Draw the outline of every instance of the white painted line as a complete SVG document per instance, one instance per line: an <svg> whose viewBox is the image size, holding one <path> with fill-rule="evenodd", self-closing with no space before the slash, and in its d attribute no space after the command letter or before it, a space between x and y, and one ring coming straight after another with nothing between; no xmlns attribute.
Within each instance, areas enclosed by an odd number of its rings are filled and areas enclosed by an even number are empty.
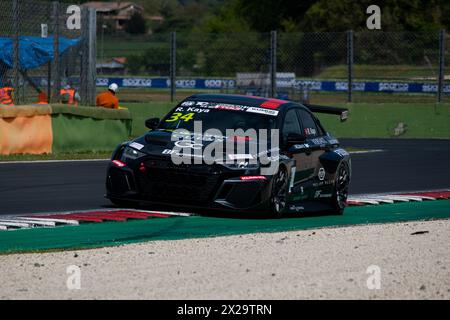
<svg viewBox="0 0 450 320"><path fill-rule="evenodd" d="M415 199L428 200L436 200L436 198L428 196L416 195L418 196L410 195L401 195L399 196L405 197L409 199L415 200L418 201Z"/></svg>
<svg viewBox="0 0 450 320"><path fill-rule="evenodd" d="M384 199L393 200L395 202L407 202L411 201L407 198L402 196L389 195L385 195L387 196L379 196L379 197Z"/></svg>
<svg viewBox="0 0 450 320"><path fill-rule="evenodd" d="M31 227L30 224L24 223L11 222L0 220L0 225L6 226L9 227L14 227L27 228Z"/></svg>
<svg viewBox="0 0 450 320"><path fill-rule="evenodd" d="M382 152L385 150L379 149L375 149L371 150L363 150L353 151L349 151L350 154L362 154L373 153Z"/></svg>
<svg viewBox="0 0 450 320"><path fill-rule="evenodd" d="M102 211L107 213L111 212L112 213L118 211L124 211L124 210L132 212L140 212L147 213L152 214L150 213L164 214L178 216L191 216L196 215L192 213L180 212L170 212L164 211L148 210L144 210L128 208L120 208L108 209L94 208L96 209L83 210L71 211L59 212L61 211L53 212L39 213L35 213L35 215L44 216L61 215L76 214L80 214L87 213L95 211ZM27 214L28 219L29 218L34 219L33 214Z"/></svg>
<svg viewBox="0 0 450 320"><path fill-rule="evenodd" d="M360 202L362 203L378 205L380 203L377 201L372 199L360 198L353 198L349 200Z"/></svg>
<svg viewBox="0 0 450 320"><path fill-rule="evenodd" d="M47 221L41 221L34 219L27 219L17 218L19 219L10 220L10 222L27 223L38 226L44 226L53 227L57 224L55 222ZM5 221L4 219L3 221Z"/></svg>
<svg viewBox="0 0 450 320"><path fill-rule="evenodd" d="M366 197L368 198L363 198L365 199L378 201L378 202L391 204L394 203L394 200L384 198L380 197Z"/></svg>
<svg viewBox="0 0 450 320"><path fill-rule="evenodd" d="M381 196L385 195L387 196L391 196L395 195L396 196L400 196L414 194L432 192L445 192L450 191L450 185L449 187L440 189L422 190L412 190L414 191L408 190L403 190L391 192L381 192L373 194L368 194L364 193L360 194L352 194L351 196L357 198L355 197L361 198L359 197L374 196Z"/></svg>
<svg viewBox="0 0 450 320"><path fill-rule="evenodd" d="M409 202L411 199L407 197L391 195L372 195L374 196L368 195L367 198L374 199L378 201L389 203L398 202Z"/></svg>
<svg viewBox="0 0 450 320"><path fill-rule="evenodd" d="M26 217L20 217L21 220L27 220L25 221L31 220L47 222L53 222L57 224L59 223L62 224L79 225L79 223L77 220L59 219L38 218Z"/></svg>
<svg viewBox="0 0 450 320"><path fill-rule="evenodd" d="M173 212L159 211L155 211L137 210L132 210L138 212L142 212L152 214L152 213L155 214L174 215L172 216L190 216L195 215L191 213ZM127 208L126 210L128 210Z"/></svg>

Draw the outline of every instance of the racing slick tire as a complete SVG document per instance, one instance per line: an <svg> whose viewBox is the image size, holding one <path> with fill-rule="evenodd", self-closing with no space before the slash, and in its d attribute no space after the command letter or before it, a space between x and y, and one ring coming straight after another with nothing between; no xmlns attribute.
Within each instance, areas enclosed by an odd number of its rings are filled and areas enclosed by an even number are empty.
<svg viewBox="0 0 450 320"><path fill-rule="evenodd" d="M336 172L335 185L334 193L332 199L332 205L333 209L332 209L331 213L335 215L342 215L346 206L346 202L348 197L348 189L350 180L349 171L349 166L347 162L341 162L338 167Z"/></svg>
<svg viewBox="0 0 450 320"><path fill-rule="evenodd" d="M270 213L271 217L276 218L281 218L286 210L287 202L288 178L288 174L286 168L282 165L273 179L271 194L270 199Z"/></svg>

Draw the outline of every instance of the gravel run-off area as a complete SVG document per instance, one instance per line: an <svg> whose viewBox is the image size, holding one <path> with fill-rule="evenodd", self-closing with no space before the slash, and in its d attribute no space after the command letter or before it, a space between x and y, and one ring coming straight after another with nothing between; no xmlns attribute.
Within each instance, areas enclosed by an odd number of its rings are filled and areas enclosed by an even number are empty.
<svg viewBox="0 0 450 320"><path fill-rule="evenodd" d="M150 242L86 250L42 253L0 255L0 299L450 299L450 220L427 221L270 233L262 233L223 237ZM73 279L75 268L69 266L79 266L80 283ZM80 289L73 289L73 284L81 284Z"/></svg>

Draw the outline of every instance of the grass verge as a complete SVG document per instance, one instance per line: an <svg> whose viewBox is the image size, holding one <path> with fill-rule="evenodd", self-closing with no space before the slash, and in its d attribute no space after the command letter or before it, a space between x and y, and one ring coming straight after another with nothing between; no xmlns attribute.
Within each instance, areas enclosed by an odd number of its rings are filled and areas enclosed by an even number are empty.
<svg viewBox="0 0 450 320"><path fill-rule="evenodd" d="M58 160L76 160L87 159L85 160L92 159L110 159L112 151L111 152L107 151L103 152L94 152L72 153L67 153L45 154L37 154L39 155L31 154L26 154L4 155L0 155L0 161L35 161Z"/></svg>
<svg viewBox="0 0 450 320"><path fill-rule="evenodd" d="M405 138L450 138L450 104L418 103L355 103L349 104L343 103L333 104L333 105L350 109L349 119L342 124L336 116L319 114L318 116L323 123L326 129L339 138L389 138L396 137L395 130L402 122L406 128L398 137ZM132 136L138 136L144 134L147 130L144 125L145 119L164 116L176 103L166 102L150 102L148 103L130 103L126 105L129 109L133 118L133 127Z"/></svg>

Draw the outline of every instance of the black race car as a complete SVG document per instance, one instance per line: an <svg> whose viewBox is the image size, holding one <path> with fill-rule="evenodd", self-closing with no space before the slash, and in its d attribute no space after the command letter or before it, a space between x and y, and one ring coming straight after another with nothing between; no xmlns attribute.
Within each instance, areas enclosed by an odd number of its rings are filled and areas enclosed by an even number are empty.
<svg viewBox="0 0 450 320"><path fill-rule="evenodd" d="M143 136L123 143L117 147L108 166L106 184L106 197L119 207L148 203L187 207L254 212L265 212L277 216L287 213L325 211L335 214L342 214L346 204L351 172L350 154L339 146L339 141L327 132L313 113L317 112L340 115L342 122L347 116L347 109L300 104L289 101L249 96L217 94L197 94L187 98L176 106L162 120L155 118L146 120L146 126L151 130ZM234 147L233 151L211 148L220 144ZM265 129L267 142L264 148L260 146ZM198 124L203 127L198 133ZM228 130L234 131L227 135ZM208 134L212 130L216 133Z"/></svg>

